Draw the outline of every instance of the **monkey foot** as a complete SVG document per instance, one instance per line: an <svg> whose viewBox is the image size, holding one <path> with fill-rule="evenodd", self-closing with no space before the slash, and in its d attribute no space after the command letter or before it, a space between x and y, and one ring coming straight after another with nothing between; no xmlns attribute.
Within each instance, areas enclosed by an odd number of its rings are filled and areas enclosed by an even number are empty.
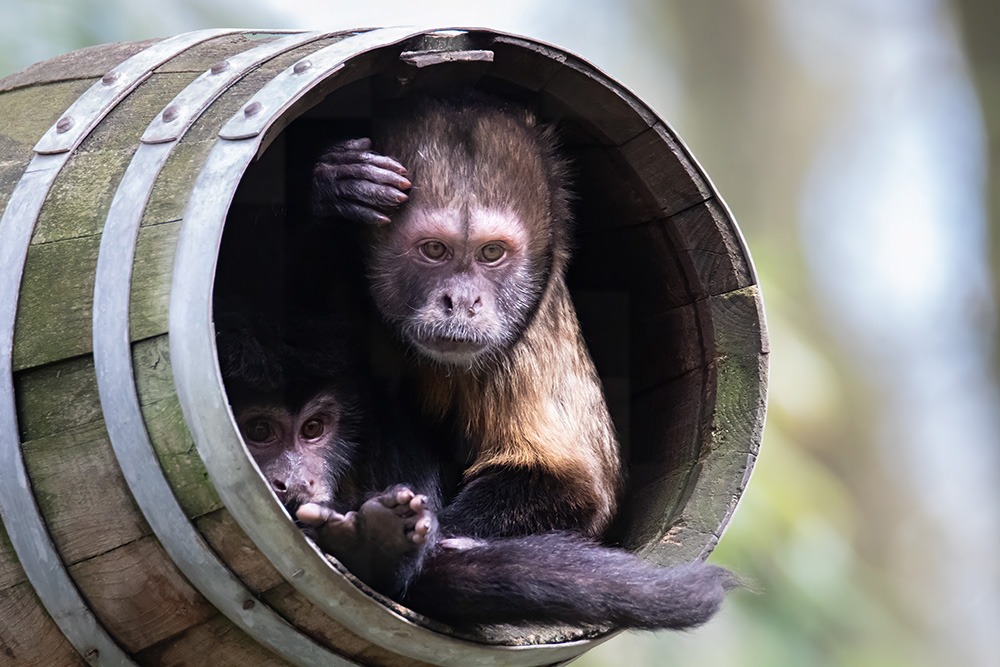
<svg viewBox="0 0 1000 667"><path fill-rule="evenodd" d="M406 583L419 568L422 556L436 535L437 519L429 507L427 497L413 492L409 487L399 485L390 488L366 501L358 510L341 514L327 507L313 503L302 505L297 511L297 517L320 549L336 558L354 574L380 592L393 595L405 589Z"/></svg>
<svg viewBox="0 0 1000 667"><path fill-rule="evenodd" d="M296 512L296 517L303 526L313 529L310 533L323 550L333 553L337 550L331 545L337 545L341 548L357 548L360 539L359 534L357 513L353 511L341 514L328 507L313 503L307 503L300 506Z"/></svg>
<svg viewBox="0 0 1000 667"><path fill-rule="evenodd" d="M395 551L401 555L416 545L424 545L436 532L437 522L436 517L429 507L427 497L403 485L397 485L367 500L358 512L364 539L381 545L384 550Z"/></svg>

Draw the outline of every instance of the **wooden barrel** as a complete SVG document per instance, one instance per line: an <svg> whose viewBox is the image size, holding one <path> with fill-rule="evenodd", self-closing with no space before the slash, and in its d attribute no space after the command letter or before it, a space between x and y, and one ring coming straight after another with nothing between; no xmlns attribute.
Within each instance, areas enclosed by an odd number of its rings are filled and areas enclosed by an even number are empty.
<svg viewBox="0 0 1000 667"><path fill-rule="evenodd" d="M410 88L459 81L523 99L560 127L574 168L578 227L570 285L626 451L631 484L613 538L656 562L671 563L708 555L736 506L756 457L764 415L767 349L761 301L749 255L731 214L672 130L631 93L574 55L527 39L483 30L423 31L395 28L331 34L205 30L162 40L94 47L47 61L0 81L0 504L0 659L5 665L156 664L271 665L545 665L571 659L608 635L571 629L502 628L478 638L460 637L373 594L324 558L290 521L259 474L235 429L216 362L212 316L213 280L224 224L240 183L254 177L266 199L287 197L282 179L263 178L296 158L294 130L345 114L364 117L372 99Z"/></svg>

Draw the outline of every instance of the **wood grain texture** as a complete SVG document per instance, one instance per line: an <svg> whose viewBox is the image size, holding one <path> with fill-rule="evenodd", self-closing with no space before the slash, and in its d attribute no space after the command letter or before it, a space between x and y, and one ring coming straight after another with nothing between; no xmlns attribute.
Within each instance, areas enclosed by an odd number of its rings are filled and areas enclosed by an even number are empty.
<svg viewBox="0 0 1000 667"><path fill-rule="evenodd" d="M101 77L116 65L161 40L152 39L142 41L92 46L76 50L33 65L0 80L0 93L29 86L82 79L88 79L84 89Z"/></svg>
<svg viewBox="0 0 1000 667"><path fill-rule="evenodd" d="M626 159L646 189L649 196L667 217L701 203L713 196L711 189L672 131L660 122L621 145L622 156Z"/></svg>
<svg viewBox="0 0 1000 667"><path fill-rule="evenodd" d="M103 421L82 424L53 435L25 442L22 446L24 458L36 500L58 551L69 564L98 555L149 534L150 530L134 502L120 473Z"/></svg>
<svg viewBox="0 0 1000 667"><path fill-rule="evenodd" d="M494 51L494 61L489 70L490 76L514 82L520 87L537 92L546 86L563 66L566 60L564 55L548 47L511 36L496 36L490 42L489 48Z"/></svg>
<svg viewBox="0 0 1000 667"><path fill-rule="evenodd" d="M140 400L140 407L149 437L162 470L186 514L190 517L198 517L220 509L223 505L212 485L185 421L174 387L173 376L170 365L168 336L163 335L135 344L133 348L133 368Z"/></svg>
<svg viewBox="0 0 1000 667"><path fill-rule="evenodd" d="M680 252L679 256L689 277L694 293L699 298L726 293L746 287L757 282L752 266L732 221L725 209L715 198L703 204L669 217L666 227Z"/></svg>
<svg viewBox="0 0 1000 667"><path fill-rule="evenodd" d="M591 136L597 141L611 145L620 145L635 137L657 122L656 116L621 85L589 64L576 57L541 44L512 37L496 37L492 46L495 52L494 65L490 70L490 75L509 80L527 88L541 92L540 104L543 115L557 117L574 116L588 126Z"/></svg>
<svg viewBox="0 0 1000 667"><path fill-rule="evenodd" d="M635 322L629 327L631 356L630 373L634 392L644 391L705 365L705 356L699 331L695 305L691 304L656 313L638 315Z"/></svg>
<svg viewBox="0 0 1000 667"><path fill-rule="evenodd" d="M345 657L373 667L431 667L427 663L399 655L368 642L335 623L287 584L282 584L265 593L263 597L268 604L303 632L318 642L330 647L336 647L336 651ZM408 641L401 637L399 641Z"/></svg>
<svg viewBox="0 0 1000 667"><path fill-rule="evenodd" d="M206 665L213 667L284 667L289 664L271 653L221 615L216 615L208 620L136 653L135 658L139 664L146 665L180 667Z"/></svg>
<svg viewBox="0 0 1000 667"><path fill-rule="evenodd" d="M0 94L0 118L4 119L0 127L0 212L5 207L10 195L33 156L33 147L37 141L60 116L71 103L89 86L90 82L73 81L64 83L52 83Z"/></svg>
<svg viewBox="0 0 1000 667"><path fill-rule="evenodd" d="M0 519L0 591L20 583L26 581L25 574L21 566L2 522Z"/></svg>
<svg viewBox="0 0 1000 667"><path fill-rule="evenodd" d="M82 667L87 664L73 648L60 630L50 618L30 585L26 583L10 588L0 588L0 663L6 667Z"/></svg>
<svg viewBox="0 0 1000 667"><path fill-rule="evenodd" d="M700 368L632 397L632 445L628 462L628 485L615 533L622 535L622 546L635 550L661 564L672 565L689 560L699 553L702 544L672 540L657 550L665 533L675 524L688 495L690 478L702 449L705 429L705 388L711 384L710 369Z"/></svg>
<svg viewBox="0 0 1000 667"><path fill-rule="evenodd" d="M227 510L220 509L198 518L195 522L197 529L210 545L213 550L252 592L259 594L284 583L283 577L245 534Z"/></svg>
<svg viewBox="0 0 1000 667"><path fill-rule="evenodd" d="M193 74L156 75L145 81L111 111L73 153L53 184L36 224L32 239L33 245L72 238L97 235L102 231L111 201L147 126L172 98L192 80Z"/></svg>
<svg viewBox="0 0 1000 667"><path fill-rule="evenodd" d="M670 562L702 556L712 549L734 510L758 455L764 420L769 350L759 290L753 286L711 297L698 303L698 321L705 340L707 360L700 392L696 386L678 389L670 383L649 392L637 405L637 430L644 424L661 430L648 434L653 465L647 468L634 452L631 466L641 488L649 470L674 471L670 485L680 490L672 521L662 523L663 536L657 544L647 543L643 548L647 556L659 562ZM679 425L670 422L670 414L679 414L688 425L685 440L663 430L664 425L675 430ZM699 392L701 396L701 406L691 405L678 410L670 404L681 396L692 402ZM653 445L657 442L671 445L659 454ZM638 493L648 493L658 485L652 477L647 488ZM646 521L644 533L655 534L654 525ZM686 378L694 383L700 371L696 371ZM665 411L658 422L653 411Z"/></svg>
<svg viewBox="0 0 1000 667"><path fill-rule="evenodd" d="M28 253L18 308L14 340L14 370L20 370L88 353L92 350L92 317L94 278L100 241L99 235L31 246ZM137 247L137 260L132 285L133 339L146 338L166 331L165 305L169 299L170 279L179 226L174 223L154 226L140 231Z"/></svg>
<svg viewBox="0 0 1000 667"><path fill-rule="evenodd" d="M135 652L173 636L214 616L218 612L183 577L154 537L146 537L70 567L70 573L88 604L102 624L127 651Z"/></svg>
<svg viewBox="0 0 1000 667"><path fill-rule="evenodd" d="M235 54L248 50L260 44L271 41L279 36L273 33L261 31L224 35L198 44L171 59L154 70L155 74L170 73L193 73L200 74L217 62L225 59Z"/></svg>

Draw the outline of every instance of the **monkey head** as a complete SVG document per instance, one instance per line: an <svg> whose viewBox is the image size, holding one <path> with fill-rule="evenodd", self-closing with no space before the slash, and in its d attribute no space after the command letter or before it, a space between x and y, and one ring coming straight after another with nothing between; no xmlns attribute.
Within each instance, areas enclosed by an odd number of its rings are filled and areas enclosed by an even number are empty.
<svg viewBox="0 0 1000 667"><path fill-rule="evenodd" d="M343 439L340 435L343 408L332 390L320 389L300 406L293 406L281 400L270 400L264 395L248 402L234 402L234 411L240 432L253 458L279 500L293 513L299 505L306 503L326 503L332 500L334 471L338 467L338 457L345 456Z"/></svg>
<svg viewBox="0 0 1000 667"><path fill-rule="evenodd" d="M237 426L254 461L278 498L293 515L299 505L309 502L322 504L332 499L358 448L356 439L361 429L360 393L355 349L336 322L297 320L294 327L285 326L277 317L230 306L216 311L217 348L221 372Z"/></svg>
<svg viewBox="0 0 1000 667"><path fill-rule="evenodd" d="M376 226L369 265L375 301L388 323L423 356L445 364L471 368L502 356L519 338L530 322L553 271L561 271L566 260L568 214L563 162L556 158L552 131L539 125L526 111L472 101L425 100L415 112L374 127L373 142L379 151L398 159L413 187L390 223Z"/></svg>

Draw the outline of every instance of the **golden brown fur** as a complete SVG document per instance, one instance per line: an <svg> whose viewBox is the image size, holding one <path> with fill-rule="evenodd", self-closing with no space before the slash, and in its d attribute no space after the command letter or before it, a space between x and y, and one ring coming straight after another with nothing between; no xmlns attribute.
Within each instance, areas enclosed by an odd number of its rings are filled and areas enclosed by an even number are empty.
<svg viewBox="0 0 1000 667"><path fill-rule="evenodd" d="M399 218L377 235L373 275L379 304L398 298L398 275L384 274L378 267L392 264L403 250L394 246L390 237L417 211L470 210L506 211L512 228L522 224L528 231L526 270L520 274L523 311L514 321L513 344L492 351L466 369L429 362L420 369L422 399L427 412L442 419L450 416L476 453L465 474L467 482L490 468L523 469L543 474L579 501L575 503L593 516L579 518L584 532L594 537L606 527L613 513L621 481L618 446L598 377L583 340L564 277L568 257L569 219L564 165L556 155L553 135L524 110L478 104L454 106L433 102L405 121L388 123L382 136L375 135L375 147L405 164L413 187ZM405 332L406 322L396 322Z"/></svg>

